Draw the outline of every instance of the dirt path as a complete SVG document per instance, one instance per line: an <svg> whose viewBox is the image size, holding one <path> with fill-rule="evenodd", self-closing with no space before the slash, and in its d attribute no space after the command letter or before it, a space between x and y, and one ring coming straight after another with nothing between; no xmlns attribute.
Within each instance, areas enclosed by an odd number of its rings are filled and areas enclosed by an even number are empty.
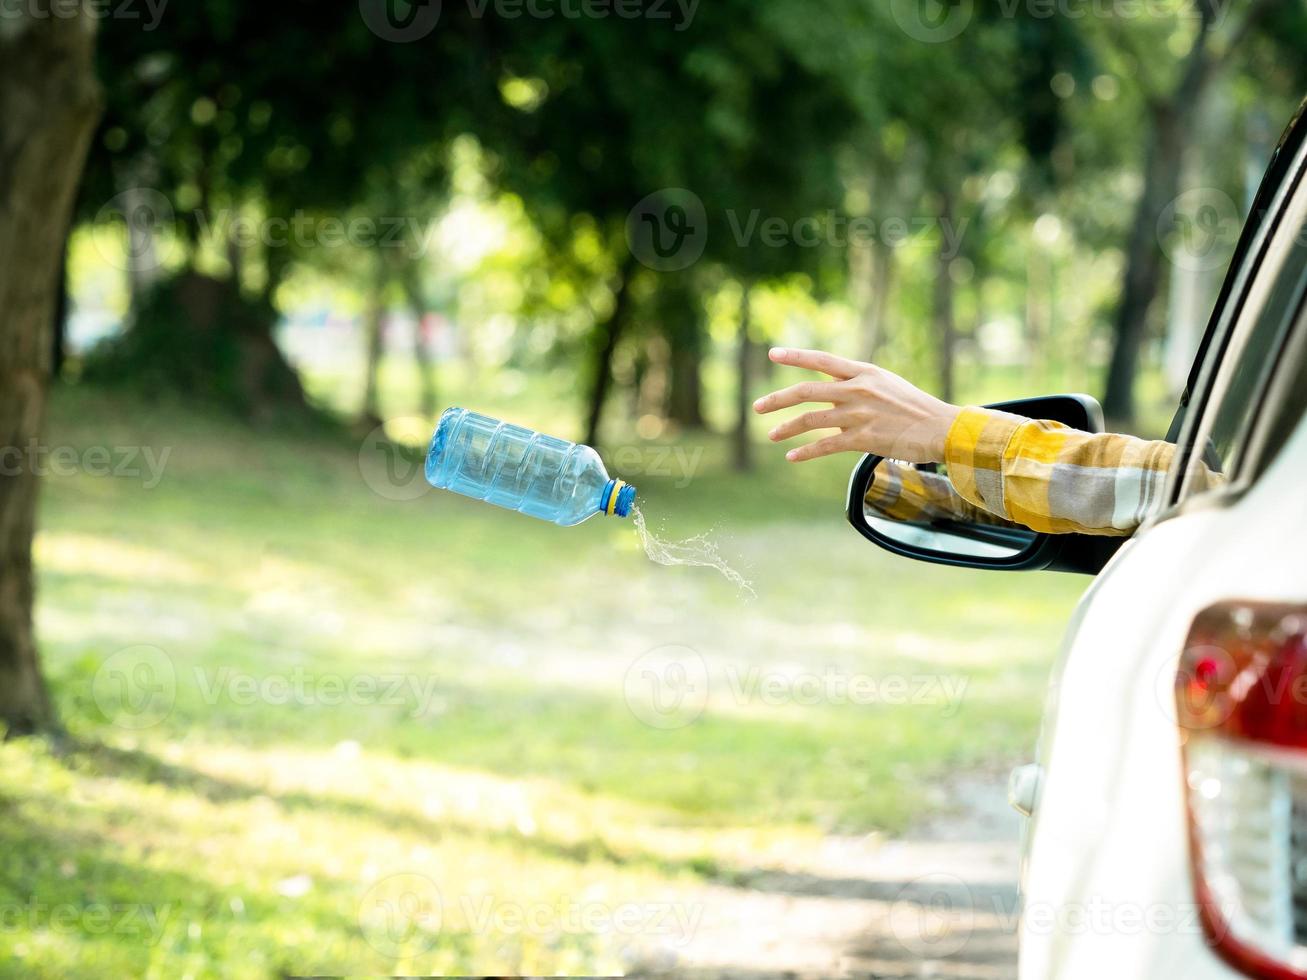
<svg viewBox="0 0 1307 980"><path fill-rule="evenodd" d="M910 978L932 977L992 980L1016 977L1016 917L1020 819L1006 806L1003 779L998 773L958 780L951 791L957 813L926 822L908 839L829 837L811 853L797 855L781 865L749 869L730 885L715 885L683 897L703 912L689 942L642 950L632 964L631 975L692 977L701 980L749 980L832 977Z"/></svg>

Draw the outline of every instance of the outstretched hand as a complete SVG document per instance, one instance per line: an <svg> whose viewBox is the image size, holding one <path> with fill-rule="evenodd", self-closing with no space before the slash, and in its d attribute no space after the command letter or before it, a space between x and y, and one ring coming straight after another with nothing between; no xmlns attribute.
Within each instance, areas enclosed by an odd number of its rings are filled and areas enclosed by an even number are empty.
<svg viewBox="0 0 1307 980"><path fill-rule="evenodd" d="M820 351L774 348L768 354L774 363L819 371L836 380L827 382L817 381L801 382L759 398L753 407L760 415L807 403L829 404L831 408L809 411L774 427L768 437L775 443L813 430L840 429L838 433L790 450L785 457L794 463L846 451L869 453L913 463L944 462L946 436L960 409L924 392L902 378L871 363L854 361Z"/></svg>

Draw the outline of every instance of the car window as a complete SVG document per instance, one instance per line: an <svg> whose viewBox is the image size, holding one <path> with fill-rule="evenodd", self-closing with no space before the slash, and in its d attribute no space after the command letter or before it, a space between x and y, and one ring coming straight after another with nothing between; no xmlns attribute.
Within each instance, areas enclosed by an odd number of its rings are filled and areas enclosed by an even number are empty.
<svg viewBox="0 0 1307 980"><path fill-rule="evenodd" d="M1219 487L1232 478L1260 408L1266 387L1307 292L1307 225L1301 214L1307 207L1307 194L1300 194L1291 209L1293 221L1282 226L1264 269L1273 278L1253 286L1248 304L1257 304L1250 320L1241 326L1220 370L1213 399L1205 409L1201 433L1202 461L1190 463L1184 496ZM1203 478L1202 467L1219 475L1216 480Z"/></svg>
<svg viewBox="0 0 1307 980"><path fill-rule="evenodd" d="M1307 413L1307 335L1302 335L1293 353L1296 363L1285 365L1288 373L1281 387L1283 396L1271 410L1273 414L1268 421L1265 434L1265 440L1259 451L1253 478L1257 477L1273 462ZM1307 330L1307 322L1300 320L1298 330L1301 335Z"/></svg>

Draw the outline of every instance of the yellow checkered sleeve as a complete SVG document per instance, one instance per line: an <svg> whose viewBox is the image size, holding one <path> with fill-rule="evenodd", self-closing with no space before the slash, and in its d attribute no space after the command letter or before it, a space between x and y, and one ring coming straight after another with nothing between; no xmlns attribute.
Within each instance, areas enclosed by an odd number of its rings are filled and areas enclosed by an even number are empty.
<svg viewBox="0 0 1307 980"><path fill-rule="evenodd" d="M1033 420L991 410L971 407L962 409L946 439L946 460L954 488L965 500L999 516L1044 533L1081 533L1121 536L1130 535L1160 500L1176 447L1164 441L1149 441L1122 434L1092 434L1074 430L1057 422Z"/></svg>
<svg viewBox="0 0 1307 980"><path fill-rule="evenodd" d="M1133 532L1159 501L1177 448L1173 444L1118 434L1092 434L1074 430L1057 422L1033 420L988 409L963 408L948 433L945 449L947 477L890 460L880 461L865 498L868 505L886 517L903 522L928 523L942 519L1025 527L1044 533L1080 533L1125 537ZM1195 463L1194 489L1210 488L1223 478L1199 462Z"/></svg>
<svg viewBox="0 0 1307 980"><path fill-rule="evenodd" d="M923 471L894 460L882 459L876 466L871 484L864 497L866 504L886 518L906 523L925 524L939 520L950 520L993 525L1010 524L965 500L955 491L948 477L935 473Z"/></svg>

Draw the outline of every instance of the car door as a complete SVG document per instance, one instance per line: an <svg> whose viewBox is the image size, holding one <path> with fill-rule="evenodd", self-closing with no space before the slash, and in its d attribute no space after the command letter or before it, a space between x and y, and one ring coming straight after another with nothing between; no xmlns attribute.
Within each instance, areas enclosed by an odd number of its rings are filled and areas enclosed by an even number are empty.
<svg viewBox="0 0 1307 980"><path fill-rule="evenodd" d="M1188 785L1175 695L1182 654L1196 618L1206 610L1232 601L1302 605L1307 601L1307 430L1303 422L1307 328L1302 315L1307 282L1307 195L1302 186L1304 147L1300 125L1294 125L1277 157L1222 293L1173 432L1180 446L1163 506L1110 562L1080 603L1054 674L1039 755L1041 770L1024 874L1021 969L1022 977L1221 977L1264 974L1233 971L1228 964L1268 943L1283 941L1277 955L1299 956L1293 924L1261 927L1257 910L1219 912L1199 898L1189 826L1193 787ZM1277 886L1290 870L1273 863L1251 870ZM1258 813L1255 803L1226 814Z"/></svg>

